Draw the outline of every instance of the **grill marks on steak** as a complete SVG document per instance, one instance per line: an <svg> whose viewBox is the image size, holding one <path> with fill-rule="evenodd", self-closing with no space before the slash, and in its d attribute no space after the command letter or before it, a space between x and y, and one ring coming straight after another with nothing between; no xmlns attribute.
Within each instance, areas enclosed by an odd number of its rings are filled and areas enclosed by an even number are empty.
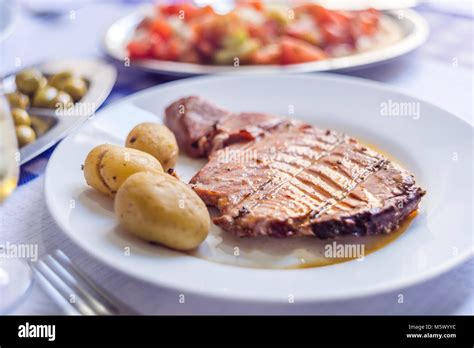
<svg viewBox="0 0 474 348"><path fill-rule="evenodd" d="M228 114L217 120L210 131L203 136L206 151L202 155L209 154L209 161L191 181L193 188L208 205L216 206L222 215L213 220L218 226L239 236L251 236L266 235L279 237L300 236L314 236L325 238L349 234L361 235L392 232L413 211L417 209L420 200L425 192L416 185L412 175L380 154L361 145L354 139L337 132L321 130L303 123L264 114L246 114L238 115ZM168 119L175 117L167 111L167 124L172 124ZM171 128L177 134L186 134L181 131Z"/></svg>

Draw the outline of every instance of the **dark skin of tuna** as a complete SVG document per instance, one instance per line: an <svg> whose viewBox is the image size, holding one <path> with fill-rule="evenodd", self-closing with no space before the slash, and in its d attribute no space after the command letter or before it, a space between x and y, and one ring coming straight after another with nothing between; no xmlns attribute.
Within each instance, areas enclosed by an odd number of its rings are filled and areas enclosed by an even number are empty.
<svg viewBox="0 0 474 348"><path fill-rule="evenodd" d="M407 198L401 209L396 205L389 206L378 213L363 212L350 217L316 223L312 225L312 230L315 236L321 239L333 238L338 236L351 235L363 236L368 235L374 235L384 233L388 233L398 228L401 223L413 212L417 210L420 201L425 192L420 189Z"/></svg>

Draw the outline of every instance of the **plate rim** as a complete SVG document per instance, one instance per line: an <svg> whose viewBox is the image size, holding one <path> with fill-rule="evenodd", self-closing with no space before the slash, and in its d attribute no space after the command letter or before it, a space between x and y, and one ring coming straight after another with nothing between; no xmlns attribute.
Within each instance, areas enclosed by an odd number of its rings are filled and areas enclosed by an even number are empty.
<svg viewBox="0 0 474 348"><path fill-rule="evenodd" d="M176 76L194 76L221 73L236 75L284 73L297 73L343 71L355 70L387 62L402 56L416 49L425 43L429 36L430 30L427 21L415 11L410 9L401 9L399 10L382 11L383 14L396 20L399 15L412 24L414 29L403 38L392 45L371 51L354 54L348 56L329 59L313 62L294 64L286 66L266 65L261 66L257 65L240 66L239 69L230 69L224 66L208 65L156 60L150 59L139 61L129 60L130 66L152 73ZM125 21L137 21L137 17L143 17L141 7L111 24L105 31L102 38L102 48L108 56L121 63L127 58L120 55L110 47L109 38L111 31ZM361 62L353 64L349 63L355 58Z"/></svg>
<svg viewBox="0 0 474 348"><path fill-rule="evenodd" d="M194 295L230 301L242 301L275 304L282 304L282 298L274 295L266 297L259 296L253 292L249 294L236 292L229 293L223 290L208 288L205 292L190 285L185 288L165 279L157 279L153 280L139 274L132 274L127 270L101 254L84 246L81 240L68 232L66 228L53 212L51 198L48 194L48 188L51 184L50 174L51 168L61 148L65 145L70 138L82 128L78 128L58 145L51 157L46 168L44 180L44 191L46 204L50 214L65 236L71 240L82 250L99 262L133 279L137 279L151 285L168 290L183 291ZM298 299L298 303L318 303L330 301L338 301L362 298L410 287L427 281L441 275L465 262L474 255L474 244L468 249L447 261L420 274L409 277L402 281L396 280L381 283L369 289L359 289L337 294L328 294L324 296L319 295L315 297L308 296ZM413 97L402 91L382 83L357 77L328 73L322 73L317 75L285 74L278 75L284 77L292 77L304 79L317 79L336 80L343 83L351 83L394 93L416 99L430 105L461 122L463 126L473 130L474 126L458 116L432 103L417 97ZM216 74L216 75L195 77L193 78L165 83L142 90L110 104L99 112L100 113L123 103L132 102L149 94L155 93L160 89L192 81L193 82L220 79L248 78L250 76L242 76ZM288 270L268 269L248 269L249 272L256 271L280 272ZM236 266L217 264L221 267L234 267ZM292 272L300 272L308 269L297 269ZM262 75L253 78L267 78Z"/></svg>

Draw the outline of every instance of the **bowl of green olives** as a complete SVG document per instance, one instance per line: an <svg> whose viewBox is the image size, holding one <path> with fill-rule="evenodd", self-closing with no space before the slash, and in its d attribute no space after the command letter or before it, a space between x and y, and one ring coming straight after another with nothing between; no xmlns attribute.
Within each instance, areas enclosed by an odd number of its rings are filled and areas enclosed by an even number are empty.
<svg viewBox="0 0 474 348"><path fill-rule="evenodd" d="M88 81L82 77L77 75L72 71L68 70L59 72L51 76L45 76L42 72L35 68L29 68L19 72L15 77L16 90L8 98L12 100L13 106L27 108L28 106L44 108L54 108L60 106L69 105L79 101L84 97L88 90Z"/></svg>
<svg viewBox="0 0 474 348"><path fill-rule="evenodd" d="M21 148L34 142L39 134L39 122L33 122L29 112L30 107L37 108L44 108L53 109L61 107L72 107L74 103L79 102L86 94L88 90L88 81L82 77L69 70L60 71L52 75L43 74L38 68L33 67L22 70L15 75L15 83L16 89L7 95L7 99L10 104L11 111L15 124L18 143L19 147Z"/></svg>
<svg viewBox="0 0 474 348"><path fill-rule="evenodd" d="M73 129L89 118L103 102L110 92L116 80L116 71L114 67L107 63L100 60L72 60L60 60L25 68L5 78L3 82L3 91L6 95L16 129L17 138L21 157L20 163L24 163L58 141Z"/></svg>

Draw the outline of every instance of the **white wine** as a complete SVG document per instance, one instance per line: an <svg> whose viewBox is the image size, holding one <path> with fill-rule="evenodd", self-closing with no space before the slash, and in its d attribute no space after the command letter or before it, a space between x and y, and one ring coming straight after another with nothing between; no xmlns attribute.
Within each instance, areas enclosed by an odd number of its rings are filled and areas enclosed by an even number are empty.
<svg viewBox="0 0 474 348"><path fill-rule="evenodd" d="M0 202L2 201L10 195L16 187L17 185L17 177L7 177L6 179L2 178L0 182Z"/></svg>
<svg viewBox="0 0 474 348"><path fill-rule="evenodd" d="M18 148L14 124L9 107L4 97L0 97L0 203L13 192L17 185L19 170Z"/></svg>
<svg viewBox="0 0 474 348"><path fill-rule="evenodd" d="M18 147L14 123L11 114L9 106L4 96L0 94L0 204L16 189L19 173L19 159ZM31 270L28 263L24 260L20 258L12 258L0 256L0 315L5 314L10 311L22 296L31 288L32 278ZM0 224L0 240L6 240L7 237L3 228L3 224ZM3 251L8 252L8 250Z"/></svg>

